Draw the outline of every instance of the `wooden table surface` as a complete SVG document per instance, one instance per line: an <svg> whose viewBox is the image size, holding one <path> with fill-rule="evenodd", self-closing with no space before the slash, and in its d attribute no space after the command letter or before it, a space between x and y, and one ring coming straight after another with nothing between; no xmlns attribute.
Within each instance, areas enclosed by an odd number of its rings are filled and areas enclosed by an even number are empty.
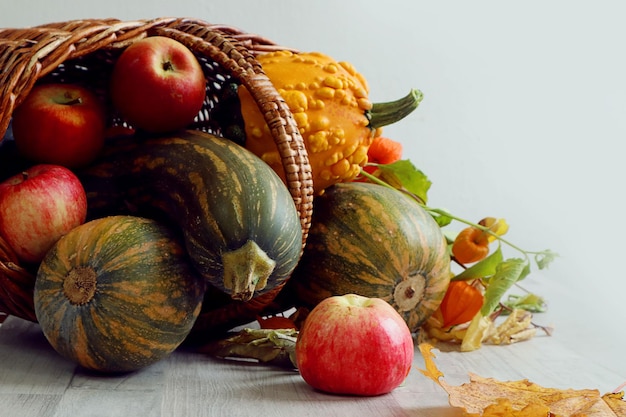
<svg viewBox="0 0 626 417"><path fill-rule="evenodd" d="M390 394L371 398L328 395L314 391L303 381L297 372L253 363L214 359L203 354L177 351L167 359L136 373L122 376L99 376L85 372L57 355L49 346L37 325L10 316L0 327L0 417L73 417L138 416L142 417L245 416L333 417L403 416L461 416L460 410L449 406L447 393L416 370L425 367L422 357L416 352L414 367L405 383ZM539 335L532 340L506 346L484 346L475 352L463 353L449 349L436 350L436 363L443 372L448 383L458 385L468 380L468 372L505 381L527 378L543 386L556 388L597 389L602 393L608 392L626 381L626 377L596 363L593 358L581 356L555 332L553 336Z"/></svg>

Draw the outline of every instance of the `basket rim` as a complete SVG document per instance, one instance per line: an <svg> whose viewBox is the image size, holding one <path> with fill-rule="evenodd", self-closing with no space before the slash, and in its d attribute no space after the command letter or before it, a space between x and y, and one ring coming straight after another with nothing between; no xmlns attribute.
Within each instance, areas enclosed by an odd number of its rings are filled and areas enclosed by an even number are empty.
<svg viewBox="0 0 626 417"><path fill-rule="evenodd" d="M235 26L226 24L214 24L201 19L190 17L158 17L153 19L121 20L116 18L94 19L82 19L54 22L23 28L0 28L0 97L0 144L8 127L11 113L22 102L38 80L53 71L63 62L89 54L103 48L120 49L144 37L159 34L167 37L167 27L176 28L168 30L170 35L176 30L195 25L216 33L220 33L232 43L244 46L252 56L273 51L286 49L296 52L296 49L277 44L265 37L245 31ZM19 52L12 56L10 52Z"/></svg>

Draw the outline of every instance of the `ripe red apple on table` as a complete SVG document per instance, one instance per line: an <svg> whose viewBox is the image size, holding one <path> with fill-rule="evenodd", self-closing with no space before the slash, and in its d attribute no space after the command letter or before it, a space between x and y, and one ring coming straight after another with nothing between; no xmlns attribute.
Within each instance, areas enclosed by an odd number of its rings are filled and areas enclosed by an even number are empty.
<svg viewBox="0 0 626 417"><path fill-rule="evenodd" d="M0 183L0 234L13 250L21 261L29 263L36 263L41 261L46 253L59 238L85 221L87 212L87 200L84 188L74 173L68 169L58 165L38 164Z"/></svg>
<svg viewBox="0 0 626 417"><path fill-rule="evenodd" d="M15 143L19 153L33 162L53 164L73 168L85 166L98 156L104 145L104 137L106 118L104 107L97 96L86 88L73 84L52 83L35 86L24 100L13 112L12 126Z"/></svg>
<svg viewBox="0 0 626 417"><path fill-rule="evenodd" d="M110 91L113 105L128 122L135 127L149 132L160 133L178 130L188 126L194 119L202 108L206 93L206 82L202 68L195 56L185 45L173 39L160 36L153 36L137 41L125 49L116 61L111 77Z"/></svg>
<svg viewBox="0 0 626 417"><path fill-rule="evenodd" d="M406 378L410 370L414 355L414 347L412 335L404 320L392 306L382 299L365 297L353 294L339 296L332 296L321 301L309 314L300 330L296 345L296 361L301 376L312 387L328 393L370 396L388 393L400 385Z"/></svg>

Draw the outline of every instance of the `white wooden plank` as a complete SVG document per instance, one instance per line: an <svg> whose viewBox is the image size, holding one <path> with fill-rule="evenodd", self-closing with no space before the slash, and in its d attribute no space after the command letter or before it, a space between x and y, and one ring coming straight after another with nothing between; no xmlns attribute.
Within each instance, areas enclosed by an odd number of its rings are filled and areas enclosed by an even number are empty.
<svg viewBox="0 0 626 417"><path fill-rule="evenodd" d="M129 391L98 389L99 390L87 389L68 389L58 405L54 414L48 414L54 417L77 417L81 416L98 417L120 417L124 416L159 417L163 415L161 412L161 398L160 394L153 391Z"/></svg>
<svg viewBox="0 0 626 417"><path fill-rule="evenodd" d="M297 372L273 368L262 365L238 362L218 361L199 355L186 355L174 355L168 362L169 369L166 388L164 392L163 413L169 416L185 416L189 415L208 416L222 415L243 416L271 415L278 416L356 416L361 417L365 415L394 416L423 415L418 413L408 413L404 405L411 399L413 404L409 409L431 410L438 408L447 409L447 395L427 379L415 384L418 373L413 373L404 385L389 394L372 398L330 395L318 392L309 387Z"/></svg>
<svg viewBox="0 0 626 417"><path fill-rule="evenodd" d="M38 325L11 316L5 321L0 329L0 359L2 363L2 372L0 372L0 394L32 394L55 395L62 394L72 378L75 365L59 356L48 343Z"/></svg>
<svg viewBox="0 0 626 417"><path fill-rule="evenodd" d="M49 417L53 415L58 403L61 399L63 395L35 394L0 394L0 417Z"/></svg>
<svg viewBox="0 0 626 417"><path fill-rule="evenodd" d="M161 416L161 408L165 361L161 361L140 371L118 375L101 374L78 368L58 407L54 417L73 417L81 415L85 410L89 410L89 417L100 417L139 416L151 417Z"/></svg>
<svg viewBox="0 0 626 417"><path fill-rule="evenodd" d="M68 388L70 390L92 390L115 391L134 391L160 392L164 383L164 374L167 368L167 362L164 360L135 372L120 374L106 374L98 373L80 368L76 369L75 374Z"/></svg>

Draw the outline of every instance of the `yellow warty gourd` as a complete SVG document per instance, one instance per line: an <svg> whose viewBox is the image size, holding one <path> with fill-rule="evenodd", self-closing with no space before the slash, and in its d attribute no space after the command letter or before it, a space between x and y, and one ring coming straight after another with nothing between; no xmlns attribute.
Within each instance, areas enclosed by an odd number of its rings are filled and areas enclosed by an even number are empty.
<svg viewBox="0 0 626 417"><path fill-rule="evenodd" d="M258 60L267 75L290 108L304 141L311 165L314 189L317 195L334 183L353 180L360 172L361 167L367 163L367 152L374 137L380 134L382 126L392 123L404 117L417 107L422 97L421 92L414 90L406 97L396 102L373 104L368 98L369 91L367 81L350 63L337 61L326 55L318 52L294 53L287 51L279 51L258 56ZM270 165L284 179L283 167L274 141L261 113L245 87L240 87L239 94L246 135L246 147Z"/></svg>

